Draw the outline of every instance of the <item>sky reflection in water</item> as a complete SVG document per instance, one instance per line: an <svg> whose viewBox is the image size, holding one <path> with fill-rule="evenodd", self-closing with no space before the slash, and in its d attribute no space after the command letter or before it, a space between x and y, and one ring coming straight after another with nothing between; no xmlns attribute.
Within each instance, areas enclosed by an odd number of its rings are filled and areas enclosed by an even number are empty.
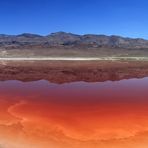
<svg viewBox="0 0 148 148"><path fill-rule="evenodd" d="M106 148L146 148L148 144L147 139L148 141L148 90L147 92L148 84L148 78L138 79L125 80L113 82L109 81L105 82L90 83L80 82L63 84L59 85L50 83L46 81L27 82L25 83L17 81L10 81L0 82L0 143L2 148L50 148L48 147L57 148L99 148L97 147Z"/></svg>

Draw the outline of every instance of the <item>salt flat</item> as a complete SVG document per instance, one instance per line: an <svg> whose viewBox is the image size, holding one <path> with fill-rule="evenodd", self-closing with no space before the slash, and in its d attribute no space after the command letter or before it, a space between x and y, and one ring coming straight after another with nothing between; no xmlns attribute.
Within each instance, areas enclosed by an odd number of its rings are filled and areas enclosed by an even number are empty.
<svg viewBox="0 0 148 148"><path fill-rule="evenodd" d="M1 61L12 61L10 60L15 61L46 61L51 60L55 61L53 60L58 61L58 60L61 61L93 61L97 60L95 61L100 60L110 60L114 61L119 60L138 60L147 61L148 59L148 57L90 57L92 58L86 57L15 57L11 58L11 57L9 58L0 58Z"/></svg>

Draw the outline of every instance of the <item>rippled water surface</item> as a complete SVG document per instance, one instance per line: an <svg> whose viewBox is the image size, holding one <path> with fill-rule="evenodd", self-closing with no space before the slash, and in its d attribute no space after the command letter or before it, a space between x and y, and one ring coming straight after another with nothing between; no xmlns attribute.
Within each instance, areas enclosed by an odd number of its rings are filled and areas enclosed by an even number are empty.
<svg viewBox="0 0 148 148"><path fill-rule="evenodd" d="M116 81L111 81L91 83L79 82L60 84L54 84L44 80L31 82L9 81L0 82L0 147L3 148L147 148L148 144L148 78L142 79L135 79Z"/></svg>

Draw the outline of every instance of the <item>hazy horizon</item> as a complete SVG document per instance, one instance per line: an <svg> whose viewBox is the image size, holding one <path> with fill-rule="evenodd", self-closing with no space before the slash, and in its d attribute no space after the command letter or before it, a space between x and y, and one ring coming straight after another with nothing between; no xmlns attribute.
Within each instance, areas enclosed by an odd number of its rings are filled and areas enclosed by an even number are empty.
<svg viewBox="0 0 148 148"><path fill-rule="evenodd" d="M0 35L8 35L12 36L10 35L15 36L26 34L39 35L44 37L45 36L52 35L50 34L56 33L60 33L60 32L73 34L76 35L81 35L79 36L88 35L99 35L112 36L116 36L125 38L138 39L143 39L148 40L148 38L140 37L132 37L124 35L112 34L108 34L94 33L87 33L87 32L83 34L79 34L72 32L58 31L54 32L50 32L46 34L35 33L31 32L22 32L18 34L11 34L1 33L0 31Z"/></svg>

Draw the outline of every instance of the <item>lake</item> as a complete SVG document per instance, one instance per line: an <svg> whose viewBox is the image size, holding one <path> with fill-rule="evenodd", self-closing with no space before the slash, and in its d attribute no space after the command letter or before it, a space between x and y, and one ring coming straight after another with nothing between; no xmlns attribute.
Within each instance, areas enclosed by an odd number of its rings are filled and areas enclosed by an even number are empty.
<svg viewBox="0 0 148 148"><path fill-rule="evenodd" d="M80 81L63 83L62 84L52 83L46 80L31 81L24 82L16 80L0 81L0 147L3 148L100 148L146 148L148 144L148 78L133 78L126 80L126 79L115 81L108 80L103 82L84 82Z"/></svg>

